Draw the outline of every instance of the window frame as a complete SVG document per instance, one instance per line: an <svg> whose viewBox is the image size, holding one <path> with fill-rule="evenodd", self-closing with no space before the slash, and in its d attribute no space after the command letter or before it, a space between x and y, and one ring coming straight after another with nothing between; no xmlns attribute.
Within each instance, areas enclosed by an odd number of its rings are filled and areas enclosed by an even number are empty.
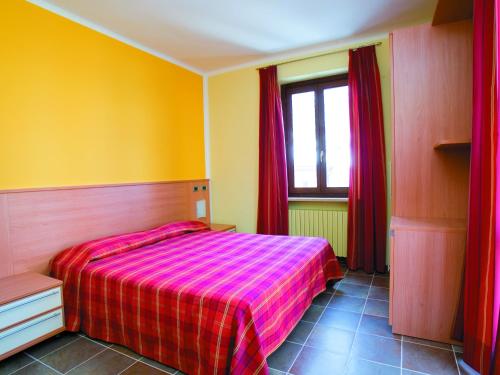
<svg viewBox="0 0 500 375"><path fill-rule="evenodd" d="M326 156L324 97L323 90L348 85L348 73L343 73L330 76L285 84L281 85L281 90L283 113L286 153L287 160L288 192L288 197L315 197L344 198L348 198L348 187L326 187L326 157L322 162L320 159L321 150ZM295 187L294 182L293 138L293 125L292 106L291 95L301 93L314 91L315 95L316 165L317 187L313 188Z"/></svg>

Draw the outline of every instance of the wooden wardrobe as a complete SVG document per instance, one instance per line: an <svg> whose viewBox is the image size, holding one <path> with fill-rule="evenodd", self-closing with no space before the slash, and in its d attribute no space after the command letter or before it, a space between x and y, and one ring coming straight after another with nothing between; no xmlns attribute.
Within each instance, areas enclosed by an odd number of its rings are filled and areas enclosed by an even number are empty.
<svg viewBox="0 0 500 375"><path fill-rule="evenodd" d="M468 202L469 159L472 113L472 24L469 20L436 26L426 24L394 31L391 36L393 100L392 202L391 246L390 322L395 333L443 342L453 342L452 333L460 297L463 272L466 237L466 221Z"/></svg>

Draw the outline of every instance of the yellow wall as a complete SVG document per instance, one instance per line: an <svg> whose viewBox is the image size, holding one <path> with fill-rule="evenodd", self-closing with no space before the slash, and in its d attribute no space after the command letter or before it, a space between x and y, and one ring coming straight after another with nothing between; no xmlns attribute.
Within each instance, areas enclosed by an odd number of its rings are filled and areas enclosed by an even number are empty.
<svg viewBox="0 0 500 375"><path fill-rule="evenodd" d="M257 71L253 68L248 68L210 77L208 81L209 91L210 137L210 158L212 221L215 222L236 224L239 232L256 232L256 216L258 200L258 146L259 98L259 80Z"/></svg>
<svg viewBox="0 0 500 375"><path fill-rule="evenodd" d="M188 179L205 178L203 132L203 100L202 77L21 0L5 0L0 2L0 189L52 186Z"/></svg>
<svg viewBox="0 0 500 375"><path fill-rule="evenodd" d="M258 194L258 159L259 77L255 67L251 67L209 77L209 102L211 155L212 217L214 222L234 223L238 225L238 231L255 232ZM314 58L278 66L279 81L283 83L329 75L348 71L348 52L342 52L335 54ZM388 179L386 186L390 189L391 118L390 54L388 39L382 39L382 44L376 47L377 55L381 76L385 129ZM330 205L347 210L347 203L324 203L324 205ZM307 207L311 204L295 202L290 204L290 208ZM390 213L390 198L388 204L388 212Z"/></svg>

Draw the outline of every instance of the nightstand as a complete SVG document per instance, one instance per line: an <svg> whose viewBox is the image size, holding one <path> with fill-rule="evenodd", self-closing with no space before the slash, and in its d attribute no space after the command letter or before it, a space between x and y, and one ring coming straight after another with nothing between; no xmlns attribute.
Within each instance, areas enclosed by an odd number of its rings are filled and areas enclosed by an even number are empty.
<svg viewBox="0 0 500 375"><path fill-rule="evenodd" d="M64 331L64 322L62 288L62 281L36 273L24 273L17 275L11 276L0 279L0 361L35 344Z"/></svg>
<svg viewBox="0 0 500 375"><path fill-rule="evenodd" d="M210 225L210 229L216 231L237 232L236 231L236 225L228 224L221 224L211 223Z"/></svg>

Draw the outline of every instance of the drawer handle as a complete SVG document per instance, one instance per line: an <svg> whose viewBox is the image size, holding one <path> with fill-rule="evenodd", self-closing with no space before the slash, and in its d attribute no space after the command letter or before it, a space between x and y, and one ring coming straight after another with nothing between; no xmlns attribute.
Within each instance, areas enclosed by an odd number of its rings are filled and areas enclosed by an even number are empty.
<svg viewBox="0 0 500 375"><path fill-rule="evenodd" d="M7 337L34 326L51 319L60 315L62 315L60 311L56 312L51 314L52 315L47 316L42 319L21 327L10 331L4 334L5 335L0 335L0 339L4 339Z"/></svg>
<svg viewBox="0 0 500 375"><path fill-rule="evenodd" d="M0 306L0 313L2 313L31 303L60 293L60 291L58 290L54 290L47 294L44 294L39 296L22 302L16 303L8 307L2 309Z"/></svg>

